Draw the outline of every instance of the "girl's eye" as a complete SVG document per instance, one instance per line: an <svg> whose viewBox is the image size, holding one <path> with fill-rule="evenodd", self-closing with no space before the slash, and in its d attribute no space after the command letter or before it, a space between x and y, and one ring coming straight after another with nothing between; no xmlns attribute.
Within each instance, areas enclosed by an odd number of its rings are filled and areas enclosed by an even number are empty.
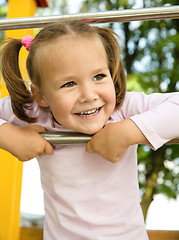
<svg viewBox="0 0 179 240"><path fill-rule="evenodd" d="M105 76L104 74L100 74L96 75L93 79L96 81L99 81L103 79Z"/></svg>
<svg viewBox="0 0 179 240"><path fill-rule="evenodd" d="M72 81L70 82L68 82L61 86L61 88L67 87L71 87L75 85L76 85L76 83Z"/></svg>

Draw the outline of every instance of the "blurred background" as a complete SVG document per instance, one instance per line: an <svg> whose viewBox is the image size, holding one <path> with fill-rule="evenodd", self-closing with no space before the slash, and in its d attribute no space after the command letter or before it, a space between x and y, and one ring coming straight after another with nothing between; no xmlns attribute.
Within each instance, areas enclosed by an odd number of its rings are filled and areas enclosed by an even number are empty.
<svg viewBox="0 0 179 240"><path fill-rule="evenodd" d="M129 91L143 91L147 93L158 92L170 92L179 91L179 20L138 21L127 23L120 23L100 24L106 27L112 28L119 35L121 39L119 43L122 49L122 57L127 76L127 87ZM139 146L138 151L139 161L138 168L141 202L147 229L174 230L179 230L179 145L165 145L155 152L146 146ZM103 0L48 0L49 8L37 8L36 16L44 16L91 12L96 12L138 8L145 8L175 5L179 4L178 0ZM40 175L38 165L35 159L23 164L23 174L21 204L21 226L28 226L35 225L42 226L44 217L43 200L43 193L40 184ZM7 2L4 0L0 0L0 18L5 18L7 11ZM4 32L0 32L0 38L3 39Z"/></svg>

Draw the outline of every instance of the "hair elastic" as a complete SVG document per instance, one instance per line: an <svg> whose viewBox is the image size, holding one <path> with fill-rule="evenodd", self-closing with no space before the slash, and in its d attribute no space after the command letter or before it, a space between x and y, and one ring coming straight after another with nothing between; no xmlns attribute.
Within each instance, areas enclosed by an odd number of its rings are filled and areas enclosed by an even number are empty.
<svg viewBox="0 0 179 240"><path fill-rule="evenodd" d="M21 44L25 47L27 51L29 51L31 43L32 42L34 38L30 35L25 36L27 37L22 37L21 40Z"/></svg>
<svg viewBox="0 0 179 240"><path fill-rule="evenodd" d="M83 21L83 22L90 23L92 23L98 20L99 19L86 19L84 20Z"/></svg>

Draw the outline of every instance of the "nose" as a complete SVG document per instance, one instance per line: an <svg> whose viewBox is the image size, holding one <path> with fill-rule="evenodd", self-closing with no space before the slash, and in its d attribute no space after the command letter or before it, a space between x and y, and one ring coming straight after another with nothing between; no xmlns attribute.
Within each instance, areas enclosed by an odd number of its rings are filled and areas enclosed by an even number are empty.
<svg viewBox="0 0 179 240"><path fill-rule="evenodd" d="M92 83L90 84L83 84L80 88L79 90L80 92L79 102L82 103L87 102L91 102L98 99L99 97L97 87L93 85L95 84Z"/></svg>

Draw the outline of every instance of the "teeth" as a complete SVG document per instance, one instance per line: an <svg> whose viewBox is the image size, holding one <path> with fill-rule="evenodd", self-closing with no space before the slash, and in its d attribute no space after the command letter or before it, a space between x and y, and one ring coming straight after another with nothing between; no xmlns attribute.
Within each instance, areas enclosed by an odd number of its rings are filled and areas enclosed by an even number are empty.
<svg viewBox="0 0 179 240"><path fill-rule="evenodd" d="M90 116L94 115L98 113L100 108L97 108L95 109L83 112L81 112L77 115L82 116L86 116L84 115L89 116Z"/></svg>
<svg viewBox="0 0 179 240"><path fill-rule="evenodd" d="M81 112L81 114L91 114L95 112L96 112L97 109L92 109L94 110L84 111L86 112Z"/></svg>

